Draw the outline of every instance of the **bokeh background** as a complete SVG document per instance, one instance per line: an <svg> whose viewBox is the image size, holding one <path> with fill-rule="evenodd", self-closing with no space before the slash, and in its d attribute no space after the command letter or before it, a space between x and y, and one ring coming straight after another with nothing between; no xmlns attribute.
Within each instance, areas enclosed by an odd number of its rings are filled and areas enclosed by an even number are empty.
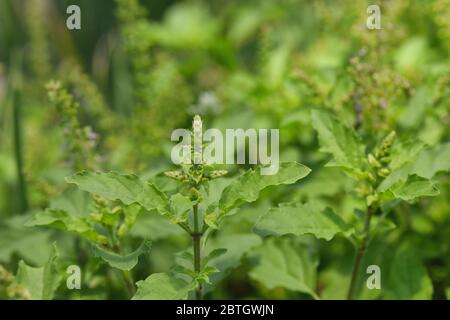
<svg viewBox="0 0 450 320"><path fill-rule="evenodd" d="M354 126L371 146L394 129L403 137L415 137L432 146L449 142L450 76L450 2L446 0L394 0L378 1L382 11L382 30L366 29L367 1L245 0L181 1L159 0L71 0L0 0L0 261L1 267L0 298L15 298L5 284L15 275L20 260L35 268L46 262L55 242L61 255L61 270L70 263L83 266L83 290L69 291L60 285L55 297L63 299L91 298L96 299L128 298L114 272L91 255L86 242L72 234L47 228L31 228L24 225L30 216L56 202L69 189L64 177L81 170L114 170L149 177L173 167L170 161L170 134L174 128L189 127L194 114L202 115L206 128L281 128L280 159L300 161L313 169L311 177L295 187L265 193L261 199L230 219L221 231L234 250L224 263L224 276L206 298L309 299L309 295L281 286L270 286L255 269L255 263L264 259L260 249L264 240L253 234L251 228L260 213L280 201L320 201L332 207L346 220L354 219L353 209L362 206L361 201L354 193L354 183L337 170L323 167L329 157L320 153L309 115L311 108L325 108L335 113L344 123ZM441 196L410 205L400 205L390 217L397 228L385 233L374 245L372 260L389 269L390 254L400 247L412 248L405 268L413 268L414 279L399 283L394 274L405 272L401 268L383 278L382 293L361 289L360 297L372 299L445 299L450 293L450 192L448 176L439 175ZM314 267L309 280L321 298L344 298L353 254L351 246L345 239L338 238L328 243L306 238L277 240L306 244L315 258L307 263ZM151 273L168 270L173 263L174 254L190 242L178 229L155 215L142 216L130 233L128 245L134 248L143 237L154 241L154 248L133 271L135 279L143 279ZM72 3L81 7L81 30L67 30L66 9ZM83 196L70 202L83 216ZM232 243L235 233L247 236L238 243Z"/></svg>

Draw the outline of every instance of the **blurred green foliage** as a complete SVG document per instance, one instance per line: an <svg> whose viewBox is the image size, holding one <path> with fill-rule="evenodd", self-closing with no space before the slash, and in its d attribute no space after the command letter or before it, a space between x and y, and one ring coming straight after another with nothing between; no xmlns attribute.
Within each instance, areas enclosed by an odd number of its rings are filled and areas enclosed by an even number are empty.
<svg viewBox="0 0 450 320"><path fill-rule="evenodd" d="M204 286L205 298L306 299L345 299L350 280L355 249L345 236L338 234L330 241L318 240L309 235L259 237L252 229L262 214L281 202L312 202L331 209L346 223L362 228L361 215L366 209L365 197L369 192L337 168L325 166L330 156L319 152L319 139L312 125L311 110L321 110L334 115L339 123L354 129L368 151L377 149L372 166L384 156L379 143L394 130L399 141L416 141L408 160L412 160L422 147L431 151L419 157L418 174L435 180L441 195L393 205L371 242L363 260L360 279L367 279L366 266L377 263L382 269L382 290L368 290L360 280L356 297L367 299L446 299L450 289L450 182L448 174L450 131L450 0L379 0L382 30L366 29L367 7L373 1L291 0L268 1L260 0L188 0L184 1L144 0L90 1L84 0L0 0L0 299L21 298L105 299L128 297L121 278L84 237L45 227L29 227L31 218L46 208L73 212L78 227L92 235L82 224L96 212L97 223L107 225L110 217L125 217L123 247L130 253L147 239L153 242L150 252L142 255L130 274L136 282L152 274L169 271L177 256L191 241L181 230L154 212L139 215L122 211L71 187L63 179L81 170L119 171L153 179L163 191L173 187L158 173L175 168L170 161L170 135L173 129L189 127L193 114L201 114L206 128L280 128L281 161L299 161L312 169L311 175L297 184L263 191L258 201L243 206L222 225L219 233L212 232L207 245L228 249L216 262L220 273L211 275L214 286ZM55 270L65 280L67 265L79 265L83 273L82 290L67 290L65 282L47 277L46 270ZM68 30L65 25L67 5L76 3L81 9L81 30ZM227 184L243 167L230 165ZM384 178L387 173L378 168L376 179ZM42 288L29 288L36 281L43 281ZM269 278L279 270L283 271L278 279ZM386 161L382 169L391 169Z"/></svg>

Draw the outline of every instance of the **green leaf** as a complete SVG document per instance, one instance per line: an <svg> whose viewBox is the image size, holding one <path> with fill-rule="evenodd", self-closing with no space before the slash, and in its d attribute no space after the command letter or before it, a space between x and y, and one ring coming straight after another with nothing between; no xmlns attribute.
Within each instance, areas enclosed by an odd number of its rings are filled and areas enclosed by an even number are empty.
<svg viewBox="0 0 450 320"><path fill-rule="evenodd" d="M403 42L397 48L392 57L397 68L404 72L408 70L413 70L419 66L425 64L428 59L430 48L426 38L422 36L412 36L412 37Z"/></svg>
<svg viewBox="0 0 450 320"><path fill-rule="evenodd" d="M49 208L62 210L76 216L86 216L90 212L89 209L92 202L92 198L86 193L78 189L74 186L71 186L66 190L59 196L50 200Z"/></svg>
<svg viewBox="0 0 450 320"><path fill-rule="evenodd" d="M25 215L16 215L9 218L3 218L0 227L0 261L8 261L14 255L18 255L28 262L37 265L42 265L46 262L51 251L51 249L48 245L51 241L51 233L41 229L25 227L24 224L31 218L32 214L27 214Z"/></svg>
<svg viewBox="0 0 450 320"><path fill-rule="evenodd" d="M218 221L218 217L216 213L216 212L212 211L214 212L210 212L205 215L204 220L205 224L212 229L219 229Z"/></svg>
<svg viewBox="0 0 450 320"><path fill-rule="evenodd" d="M201 273L205 273L203 274L208 275L219 272L221 271L217 268L212 266L208 266L204 267L201 271Z"/></svg>
<svg viewBox="0 0 450 320"><path fill-rule="evenodd" d="M56 209L47 209L44 211L39 212L33 216L30 220L26 222L25 226L48 226L56 228L75 233L85 238L94 242L100 243L104 243L107 239L103 236L98 234L95 230L87 221L84 217L75 216L70 214L65 211Z"/></svg>
<svg viewBox="0 0 450 320"><path fill-rule="evenodd" d="M196 281L200 283L212 284L212 283L209 276L216 273L218 273L221 271L217 268L212 266L205 266L195 278Z"/></svg>
<svg viewBox="0 0 450 320"><path fill-rule="evenodd" d="M417 158L420 153L423 149L425 145L423 142L416 140L413 139L394 143L390 153L390 157L393 158L389 164L390 169L393 170L399 168L408 163L414 162Z"/></svg>
<svg viewBox="0 0 450 320"><path fill-rule="evenodd" d="M253 234L244 234L229 234L220 236L209 240L206 250L212 252L220 248L220 250L227 250L222 254L214 257L210 259L210 264L216 267L224 272L239 265L242 257L246 253L252 248L261 244L261 238Z"/></svg>
<svg viewBox="0 0 450 320"><path fill-rule="evenodd" d="M347 236L351 234L354 230L329 208L320 207L316 202L304 203L306 204L296 203L287 203L271 209L258 220L254 228L255 232L263 236L270 235L274 235L279 236L288 234L299 235L311 234L320 239L330 240L338 233L342 233Z"/></svg>
<svg viewBox="0 0 450 320"><path fill-rule="evenodd" d="M189 198L179 193L178 193L170 197L170 212L171 210L170 218L172 223L179 223L186 222L188 219L188 215L191 210L192 210L193 204Z"/></svg>
<svg viewBox="0 0 450 320"><path fill-rule="evenodd" d="M253 248L261 244L262 242L261 238L254 234L240 233L242 234L229 234L221 235L216 238L212 238L208 240L205 251L211 253L215 251L214 256L209 258L208 265L213 266L222 271L221 272L210 275L211 283L216 284L222 280L228 273L232 269L240 265L243 256ZM206 287L205 292L212 289L210 287ZM219 253L225 249L226 251L219 255Z"/></svg>
<svg viewBox="0 0 450 320"><path fill-rule="evenodd" d="M77 185L82 190L97 194L108 200L119 200L127 205L135 203L139 204L149 211L155 209L162 214L169 214L169 203L166 195L155 186L149 182L145 183L135 175L125 175L114 172L104 173L97 173L84 171L68 177L67 176L66 181Z"/></svg>
<svg viewBox="0 0 450 320"><path fill-rule="evenodd" d="M210 262L209 261L218 257L219 257L227 252L227 249L223 248L218 248L220 249L215 249L208 254L202 261L204 265L206 265Z"/></svg>
<svg viewBox="0 0 450 320"><path fill-rule="evenodd" d="M386 189L386 187L382 184L379 189L380 194L380 198L384 201L390 201L396 199L400 199L406 201L412 201L420 197L431 196L435 196L440 194L439 190L434 182L428 179L420 177L416 175L411 175L405 180L401 180L394 183Z"/></svg>
<svg viewBox="0 0 450 320"><path fill-rule="evenodd" d="M384 289L386 299L406 299L410 300L421 299L431 299L433 291L433 288L431 280L428 275L426 270L422 264L417 253L410 249L400 249L393 259L388 281L388 288Z"/></svg>
<svg viewBox="0 0 450 320"><path fill-rule="evenodd" d="M446 171L450 171L450 142L438 145L431 148L425 150L421 152L417 160L413 164L411 168L410 174L415 174L422 177L430 179L434 177L437 173Z"/></svg>
<svg viewBox="0 0 450 320"><path fill-rule="evenodd" d="M275 175L262 175L260 171L261 168L255 171L251 169L223 190L222 196L219 202L219 206L222 215L244 202L252 202L258 199L260 192L267 187L285 184L292 184L308 175L311 170L307 167L301 164L294 162L287 163L282 163L277 174Z"/></svg>
<svg viewBox="0 0 450 320"><path fill-rule="evenodd" d="M51 300L63 277L58 273L57 266L58 253L55 244L53 250L45 266L38 268L27 266L24 261L20 261L18 271L16 277L16 282L24 288L26 289L31 299L36 300Z"/></svg>
<svg viewBox="0 0 450 320"><path fill-rule="evenodd" d="M187 49L205 48L213 41L218 38L215 35L218 28L218 21L213 18L212 14L208 11L207 7L195 2L193 3L187 2L170 8L164 18L163 24L158 24L152 25L152 31L154 39L166 46Z"/></svg>
<svg viewBox="0 0 450 320"><path fill-rule="evenodd" d="M141 206L137 204L133 204L129 206L127 206L122 208L124 215L124 220L120 226L117 235L121 238L127 235L130 230L132 229L143 210Z"/></svg>
<svg viewBox="0 0 450 320"><path fill-rule="evenodd" d="M339 167L351 175L358 178L364 175L363 170L367 167L365 151L365 147L360 138L353 129L346 126L334 116L325 111L313 110L311 115L313 127L317 131L320 145L321 147L319 151L333 155L333 160L328 163L327 166L334 167Z"/></svg>
<svg viewBox="0 0 450 320"><path fill-rule="evenodd" d="M136 250L129 254L125 255L120 255L116 253L106 250L98 246L94 246L94 251L95 255L101 258L105 261L112 267L122 270L126 270L128 271L132 269L138 262L139 256L146 253L150 251L151 247L151 241L144 240L141 244Z"/></svg>
<svg viewBox="0 0 450 320"><path fill-rule="evenodd" d="M450 143L446 143L430 148L422 150L415 160L414 160L409 163L404 163L404 165L395 170L387 177L383 181L380 185L379 190L384 191L394 184L402 180L405 181L411 175L415 175L427 179L431 179L440 172L448 172L450 169Z"/></svg>
<svg viewBox="0 0 450 320"><path fill-rule="evenodd" d="M184 250L175 254L175 261L179 264L180 261L184 261L186 264L186 261L189 266L193 266L194 256L191 252L187 250Z"/></svg>
<svg viewBox="0 0 450 320"><path fill-rule="evenodd" d="M137 291L132 300L176 300L187 299L189 292L195 289L195 282L190 283L171 274L165 273L155 273L143 280L137 282Z"/></svg>
<svg viewBox="0 0 450 320"><path fill-rule="evenodd" d="M176 225L172 224L167 218L160 215L155 212L150 212L139 216L137 221L134 225L129 234L136 237L144 238L149 239L154 241L158 240L172 236L180 236L186 232L180 228Z"/></svg>
<svg viewBox="0 0 450 320"><path fill-rule="evenodd" d="M411 98L408 103L405 107L400 113L398 118L398 123L401 127L414 128L421 125L423 121L426 111L432 108L433 102L433 94L430 92L430 88L426 85L422 85L416 88L415 93Z"/></svg>
<svg viewBox="0 0 450 320"><path fill-rule="evenodd" d="M316 255L303 244L288 238L269 238L263 245L255 250L255 256L259 262L250 272L250 277L270 289L281 287L294 291L306 293L317 299L315 291L316 275L316 271L318 264L318 259Z"/></svg>
<svg viewBox="0 0 450 320"><path fill-rule="evenodd" d="M170 270L174 273L180 274L184 274L188 276L193 279L196 277L197 273L191 268L186 267L182 265L177 265Z"/></svg>
<svg viewBox="0 0 450 320"><path fill-rule="evenodd" d="M299 188L293 192L292 200L297 199L314 199L328 196L332 196L344 190L352 188L354 181L347 176L343 171L338 168L324 167L314 172L314 177L310 179L305 180L301 188Z"/></svg>

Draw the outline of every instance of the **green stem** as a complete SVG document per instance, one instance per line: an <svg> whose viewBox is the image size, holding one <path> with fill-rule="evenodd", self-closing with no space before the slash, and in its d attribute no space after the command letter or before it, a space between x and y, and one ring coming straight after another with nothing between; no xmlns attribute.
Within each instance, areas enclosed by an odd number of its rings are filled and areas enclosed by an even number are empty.
<svg viewBox="0 0 450 320"><path fill-rule="evenodd" d="M370 226L371 220L373 213L373 209L370 205L367 210L367 214L366 216L363 237L356 252L356 256L354 261L352 273L351 280L347 296L347 299L350 300L354 299L354 296L357 285L358 276L360 271L361 265L362 260L366 252L368 240L370 236Z"/></svg>
<svg viewBox="0 0 450 320"><path fill-rule="evenodd" d="M19 92L13 88L12 100L13 114L14 140L14 147L16 164L17 174L19 193L19 209L21 213L25 213L28 209L28 201L26 187L26 183L24 175L23 162L22 137L22 128L20 107L21 107L19 99Z"/></svg>
<svg viewBox="0 0 450 320"><path fill-rule="evenodd" d="M130 271L126 270L120 270L120 273L122 281L123 281L128 293L129 297L131 298L134 296L136 289L135 290L134 280L132 275ZM112 228L113 227L108 227L107 229L109 233L112 245L112 247L113 251L119 254L122 254L120 246L115 236L115 234Z"/></svg>
<svg viewBox="0 0 450 320"><path fill-rule="evenodd" d="M133 297L135 293L135 289L133 277L130 271L126 270L122 270L121 274L124 282L127 289L128 294L131 299Z"/></svg>
<svg viewBox="0 0 450 320"><path fill-rule="evenodd" d="M193 243L194 251L194 271L198 274L200 273L201 269L201 239L202 235L199 231L198 210L198 206L196 203L193 207L194 228L194 232L192 234ZM196 292L196 299L198 300L202 300L202 286L203 285L199 284L198 285L195 292Z"/></svg>

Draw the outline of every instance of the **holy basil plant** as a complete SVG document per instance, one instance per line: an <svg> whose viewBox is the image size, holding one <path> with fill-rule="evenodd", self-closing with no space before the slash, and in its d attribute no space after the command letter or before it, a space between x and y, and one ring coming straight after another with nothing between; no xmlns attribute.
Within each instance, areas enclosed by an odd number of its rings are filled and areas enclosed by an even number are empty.
<svg viewBox="0 0 450 320"><path fill-rule="evenodd" d="M297 202L283 203L262 215L254 227L255 232L264 236L270 235L279 236L291 234L297 236L310 234L319 239L330 240L337 234L341 234L355 245L355 256L351 276L348 280L347 298L351 299L356 298L356 290L360 276L361 262L367 251L370 241L386 227L388 213L403 201L411 203L422 197L438 196L439 190L433 178L438 172L450 170L448 159L450 154L450 143L429 148L420 142L411 140L403 141L397 139L395 131L389 134L375 145L370 147L364 143L364 139L353 129L331 114L322 110L312 110L311 117L313 126L317 133L322 152L329 154L333 157L325 166L339 168L355 181L355 192L365 201L365 213L355 209L358 219L348 222L342 220L343 213L337 213L320 203L313 202L301 203ZM304 286L298 290L317 297L316 293L311 291L311 287ZM286 287L281 281L279 285Z"/></svg>
<svg viewBox="0 0 450 320"><path fill-rule="evenodd" d="M211 166L203 164L182 165L178 171L164 171L164 176L175 181L175 187L164 191L154 181L141 178L133 174L123 174L115 172L103 172L83 171L66 178L67 182L92 195L91 212L89 216L78 214L74 205L55 205L35 215L28 225L37 226L51 226L75 233L89 241L92 245L94 254L102 259L112 267L119 270L130 295L135 299L186 299L191 295L202 300L204 284L211 284L210 275L222 272L220 263L212 264L228 251L219 245L207 246L208 235L213 231L220 232L223 221L230 215L236 213L243 204L257 201L261 191L271 186L286 185L295 183L309 174L310 168L296 162L282 163L276 175L262 175L260 166L252 169L233 179L223 179L228 171L215 169ZM156 212L178 227L191 237L191 246L177 255L176 264L168 272L151 274L144 280L138 281L135 289L131 270L137 265L139 256L149 252L151 245L149 241L143 241L139 247L130 253L123 252L122 240L135 223L139 215ZM246 245L255 239L242 235L230 240L228 245L234 243L245 251ZM324 216L323 220L335 224L338 229L343 222L332 222L332 218ZM325 238L329 236L330 231L324 234ZM192 145L192 157L195 150ZM197 116L193 121L199 121ZM225 269L227 263L222 263Z"/></svg>

